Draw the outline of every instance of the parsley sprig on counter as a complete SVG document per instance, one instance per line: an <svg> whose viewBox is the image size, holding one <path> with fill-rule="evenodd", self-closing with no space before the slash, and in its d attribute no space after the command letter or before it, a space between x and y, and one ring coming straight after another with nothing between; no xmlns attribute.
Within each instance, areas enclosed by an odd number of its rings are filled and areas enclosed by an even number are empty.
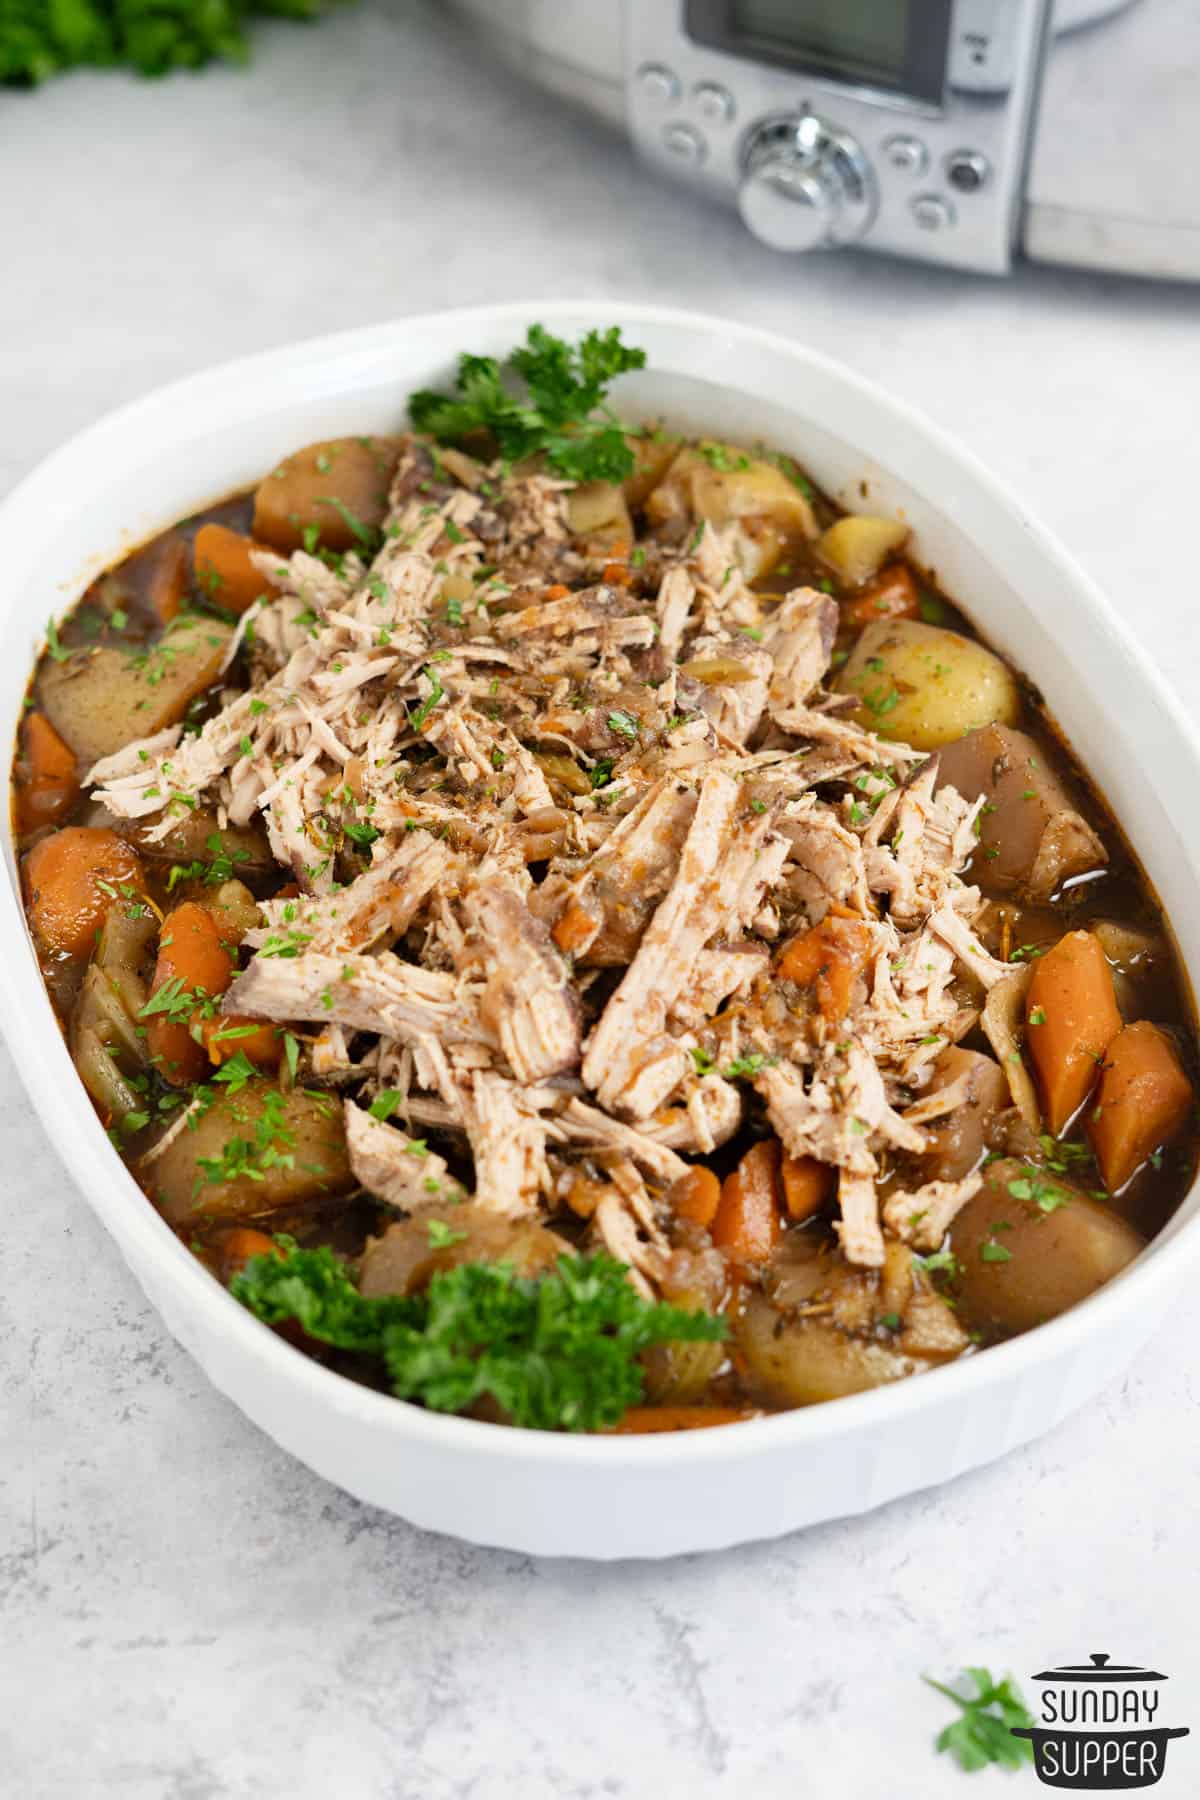
<svg viewBox="0 0 1200 1800"><path fill-rule="evenodd" d="M964 1670L959 1684L969 1680L976 1692L968 1696L925 1675L927 1684L954 1702L961 1710L961 1716L945 1727L936 1740L937 1750L953 1754L965 1771L971 1772L992 1764L1015 1769L1034 1759L1031 1741L1011 1735L1015 1727L1029 1728L1035 1724L1012 1677L997 1682L986 1667L970 1667Z"/></svg>
<svg viewBox="0 0 1200 1800"><path fill-rule="evenodd" d="M505 371L495 357L464 354L459 360L454 396L423 389L412 396L409 415L415 428L446 444L458 444L489 434L502 457L515 462L541 452L554 472L571 479L620 481L634 469L634 458L621 425L601 409L610 382L619 374L645 366L645 352L623 344L619 327L590 331L574 346L535 325L529 328L525 345L511 352L507 367L525 387L524 398L505 383Z"/></svg>
<svg viewBox="0 0 1200 1800"><path fill-rule="evenodd" d="M458 1413L488 1397L516 1424L536 1429L590 1431L613 1425L643 1397L643 1376L638 1357L648 1346L668 1341L713 1341L726 1335L723 1319L641 1299L629 1284L624 1266L606 1255L561 1256L553 1270L534 1279L521 1278L506 1264L466 1263L434 1274L425 1293L409 1297L366 1297L357 1291L346 1265L327 1247L307 1251L279 1236L277 1253L252 1258L230 1284L234 1296L268 1324L294 1319L309 1336L337 1348L382 1359L396 1394L435 1410Z"/></svg>
<svg viewBox="0 0 1200 1800"><path fill-rule="evenodd" d="M326 0L8 0L0 6L0 84L31 86L76 65L127 66L144 75L157 76L177 68L197 68L217 57L244 62L249 51L243 24L252 12L309 21L327 9Z"/></svg>

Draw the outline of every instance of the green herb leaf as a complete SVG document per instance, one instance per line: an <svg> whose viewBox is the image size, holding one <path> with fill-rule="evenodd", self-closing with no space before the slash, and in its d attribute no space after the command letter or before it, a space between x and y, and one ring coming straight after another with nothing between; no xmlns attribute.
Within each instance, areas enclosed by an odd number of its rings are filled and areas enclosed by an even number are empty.
<svg viewBox="0 0 1200 1800"><path fill-rule="evenodd" d="M954 1755L963 1770L971 1772L993 1764L1014 1770L1034 1760L1031 1740L1011 1735L1015 1728L1030 1729L1035 1723L1013 1678L996 1681L986 1668L974 1667L964 1670L958 1679L958 1687L969 1681L975 1692L966 1694L924 1675L926 1683L960 1707L962 1715L945 1728L936 1739L936 1749Z"/></svg>
<svg viewBox="0 0 1200 1800"><path fill-rule="evenodd" d="M368 1298L357 1292L347 1268L329 1249L299 1250L290 1239L277 1239L278 1251L251 1259L230 1284L235 1296L266 1323L295 1319L308 1335L335 1346L383 1359L397 1395L439 1411L460 1412L487 1397L514 1423L534 1429L585 1431L613 1425L643 1396L642 1351L653 1344L672 1341L717 1341L726 1335L724 1319L642 1300L628 1283L626 1267L606 1255L560 1257L554 1269L535 1279L520 1278L509 1265L470 1263L434 1275L424 1295Z"/></svg>
<svg viewBox="0 0 1200 1800"><path fill-rule="evenodd" d="M593 417L604 401L609 383L620 373L645 366L645 352L622 344L619 328L588 332L575 347L535 324L528 331L525 345L513 351L508 367L525 389L524 397L505 384L505 372L496 358L467 354L460 357L453 396L422 389L409 402L413 427L444 443L460 443L482 433L490 435L502 457L515 462L541 452L555 472L576 480L622 480L635 466L623 429L609 417Z"/></svg>

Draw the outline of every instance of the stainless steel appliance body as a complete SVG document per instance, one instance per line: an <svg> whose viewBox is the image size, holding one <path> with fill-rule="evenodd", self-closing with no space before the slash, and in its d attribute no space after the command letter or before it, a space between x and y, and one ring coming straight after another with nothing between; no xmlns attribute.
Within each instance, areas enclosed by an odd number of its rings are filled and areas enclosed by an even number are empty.
<svg viewBox="0 0 1200 1800"><path fill-rule="evenodd" d="M1200 279L1200 184L1192 175L1200 155L1200 4L1195 0L774 0L454 0L506 62L622 130L648 165L721 203L736 207L755 236L785 252L855 246L994 274L1008 271L1016 255L1146 275Z"/></svg>

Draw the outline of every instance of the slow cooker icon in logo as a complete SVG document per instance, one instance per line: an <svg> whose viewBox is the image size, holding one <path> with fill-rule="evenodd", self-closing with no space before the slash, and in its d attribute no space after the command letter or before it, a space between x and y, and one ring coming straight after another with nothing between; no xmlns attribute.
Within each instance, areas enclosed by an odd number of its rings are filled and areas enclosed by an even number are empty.
<svg viewBox="0 0 1200 1800"><path fill-rule="evenodd" d="M1189 1734L1189 1727L1166 1727L1157 1723L1161 1694L1157 1685L1169 1678L1157 1671L1111 1662L1107 1653L1092 1653L1089 1664L1063 1666L1035 1674L1032 1679L1045 1685L1040 1695L1042 1726L1013 1729L1013 1735L1032 1739L1037 1777L1046 1785L1063 1789L1114 1790L1154 1786L1163 1775L1168 1741Z"/></svg>

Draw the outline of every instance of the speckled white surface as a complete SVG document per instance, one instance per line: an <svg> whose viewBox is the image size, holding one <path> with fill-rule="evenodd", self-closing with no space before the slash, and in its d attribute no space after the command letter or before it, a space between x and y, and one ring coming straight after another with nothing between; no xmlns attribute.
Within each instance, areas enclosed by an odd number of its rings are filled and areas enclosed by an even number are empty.
<svg viewBox="0 0 1200 1800"><path fill-rule="evenodd" d="M930 1750L946 1710L916 1677L978 1660L1028 1672L1099 1648L1172 1674L1164 1714L1198 1734L1173 1746L1163 1796L1200 1792L1200 1583L1194 1520L1200 1497L1200 1360L1185 1304L1127 1379L1051 1439L943 1490L774 1545L651 1567L542 1564L432 1538L352 1502L282 1456L217 1395L165 1335L33 1120L7 1053L0 1060L0 1792L17 1800L377 1800L831 1793L867 1800L1039 1791L1032 1775L964 1777ZM0 490L78 426L167 378L245 349L444 304L553 293L618 294L696 304L801 336L922 405L1010 479L1110 591L1190 705L1200 706L1196 576L1178 545L1196 510L1200 295L1039 270L997 286L868 259L789 263L755 247L736 224L654 186L610 142L545 100L462 59L434 7L348 11L314 33L267 28L251 69L149 86L89 75L0 100Z"/></svg>

